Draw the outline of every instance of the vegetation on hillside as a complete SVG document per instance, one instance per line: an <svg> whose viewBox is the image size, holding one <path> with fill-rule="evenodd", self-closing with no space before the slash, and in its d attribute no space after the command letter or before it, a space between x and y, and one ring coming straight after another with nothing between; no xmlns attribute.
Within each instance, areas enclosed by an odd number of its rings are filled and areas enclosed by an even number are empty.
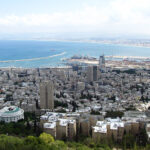
<svg viewBox="0 0 150 150"><path fill-rule="evenodd" d="M43 130L39 128L38 123L39 120L35 114L36 113L25 113L25 119L23 120L21 120L17 122L9 122L11 123L0 122L0 134L14 135L15 136L24 137L30 135L39 136L42 131Z"/></svg>
<svg viewBox="0 0 150 150"><path fill-rule="evenodd" d="M113 118L117 118L117 117L121 118L124 114L123 112L119 111L107 111L106 116L105 114L105 118L110 118L108 117Z"/></svg>
<svg viewBox="0 0 150 150"><path fill-rule="evenodd" d="M111 150L114 148L119 148L123 150L150 150L150 145L147 140L147 135L145 129L140 129L139 134L134 135L125 133L125 134L122 141L118 141L116 142L112 136L112 139L104 139L94 142L92 138L83 136L79 133L75 140L76 141L69 141L66 139L65 141L61 141L55 140L54 139L50 134L42 133L42 130L38 127L38 123L37 123L39 120L34 113L25 113L25 119L20 121L16 123L8 123L0 122L0 150L53 150ZM108 117L120 117L122 114L119 112L107 112Z"/></svg>
<svg viewBox="0 0 150 150"><path fill-rule="evenodd" d="M139 146L135 143L134 137L130 135L125 136L124 139L123 143L119 145L117 145L111 140L106 140L100 141L96 143L90 138L85 138L84 140L77 143L78 142L66 142L57 140L53 140L55 139L49 134L43 133L38 137L32 136L28 136L24 138L20 138L15 136L1 135L0 136L0 150L111 150L114 148L120 148L124 150L150 150L150 145L146 144L143 148L143 146Z"/></svg>

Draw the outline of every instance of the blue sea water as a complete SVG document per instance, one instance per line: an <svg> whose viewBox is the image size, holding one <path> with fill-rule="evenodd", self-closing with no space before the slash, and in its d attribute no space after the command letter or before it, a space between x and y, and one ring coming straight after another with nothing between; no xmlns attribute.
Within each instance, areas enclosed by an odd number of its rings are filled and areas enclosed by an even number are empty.
<svg viewBox="0 0 150 150"><path fill-rule="evenodd" d="M69 42L37 41L13 41L15 40L5 41L1 40L0 43L0 67L23 67L27 68L40 67L48 67L61 66L62 64L62 58L66 58L70 57L74 55L78 55L98 57L103 54L106 55L111 55L132 56L141 56L150 57L150 48L140 47L129 46L110 44L91 43L81 42Z"/></svg>

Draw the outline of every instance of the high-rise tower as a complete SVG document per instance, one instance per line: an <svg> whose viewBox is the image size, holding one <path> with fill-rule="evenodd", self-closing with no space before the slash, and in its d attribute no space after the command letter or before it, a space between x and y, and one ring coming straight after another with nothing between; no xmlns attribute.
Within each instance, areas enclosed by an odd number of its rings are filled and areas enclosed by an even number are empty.
<svg viewBox="0 0 150 150"><path fill-rule="evenodd" d="M87 72L87 78L88 82L97 81L98 79L98 67L96 66L89 66Z"/></svg>
<svg viewBox="0 0 150 150"><path fill-rule="evenodd" d="M104 70L105 68L105 59L104 55L103 55L99 57L99 68L100 70Z"/></svg>
<svg viewBox="0 0 150 150"><path fill-rule="evenodd" d="M51 81L46 81L48 82L44 82L40 84L40 105L41 109L48 109L53 110L54 108L54 91L53 82Z"/></svg>

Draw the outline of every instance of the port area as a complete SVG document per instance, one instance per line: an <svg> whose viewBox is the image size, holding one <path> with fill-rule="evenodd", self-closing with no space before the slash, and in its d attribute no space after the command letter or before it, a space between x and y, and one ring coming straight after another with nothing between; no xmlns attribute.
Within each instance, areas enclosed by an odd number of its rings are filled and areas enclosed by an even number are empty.
<svg viewBox="0 0 150 150"><path fill-rule="evenodd" d="M106 66L107 67L114 68L118 68L135 69L150 69L150 59L149 57L145 57L129 56L105 56L106 60L105 64ZM80 65L98 65L99 63L99 59L94 57L84 56L80 56L74 55L76 56L73 56L64 60L67 65L70 66L77 64Z"/></svg>

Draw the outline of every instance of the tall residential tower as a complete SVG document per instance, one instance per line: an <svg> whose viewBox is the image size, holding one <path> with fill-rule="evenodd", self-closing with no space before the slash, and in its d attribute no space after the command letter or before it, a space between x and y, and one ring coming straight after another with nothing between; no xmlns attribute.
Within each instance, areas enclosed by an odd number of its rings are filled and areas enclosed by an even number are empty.
<svg viewBox="0 0 150 150"><path fill-rule="evenodd" d="M54 108L54 91L53 82L51 81L46 81L48 82L44 82L40 84L40 105L41 109L48 109L53 110Z"/></svg>
<svg viewBox="0 0 150 150"><path fill-rule="evenodd" d="M87 75L87 81L90 82L97 81L98 79L98 67L96 66L88 66Z"/></svg>

